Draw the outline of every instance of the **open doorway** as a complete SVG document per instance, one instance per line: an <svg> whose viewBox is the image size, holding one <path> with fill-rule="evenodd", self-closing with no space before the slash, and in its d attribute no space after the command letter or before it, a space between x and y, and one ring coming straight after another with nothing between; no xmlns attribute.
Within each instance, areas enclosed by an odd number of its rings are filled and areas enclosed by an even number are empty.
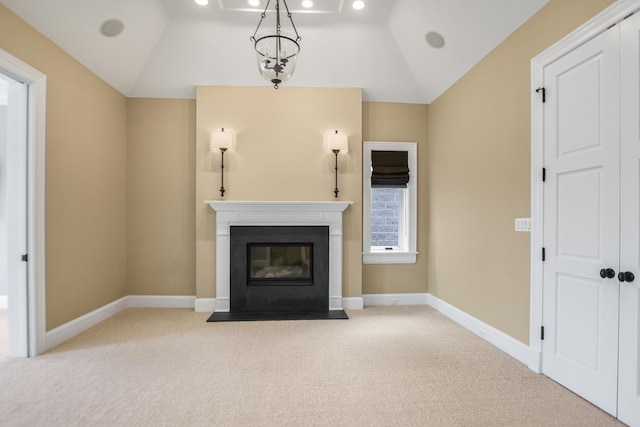
<svg viewBox="0 0 640 427"><path fill-rule="evenodd" d="M8 298L7 257L6 216L5 212L6 208L5 196L6 192L6 130L8 95L8 83L0 73L0 359L4 358L7 354L8 340L7 318Z"/></svg>
<svg viewBox="0 0 640 427"><path fill-rule="evenodd" d="M1 97L5 119L0 122L0 305L0 323L0 351L15 357L33 356L46 351L45 322L45 215L45 132L46 76L0 48L0 71Z"/></svg>
<svg viewBox="0 0 640 427"><path fill-rule="evenodd" d="M7 354L7 342L8 338L7 321L7 309L8 305L6 272L7 270L7 257L6 250L7 240L6 236L7 232L4 199L6 180L3 175L5 170L6 158L5 140L7 121L7 108L9 85L0 74L0 359L4 358Z"/></svg>
<svg viewBox="0 0 640 427"><path fill-rule="evenodd" d="M29 355L28 344L27 259L22 257L27 254L27 146L28 86L0 72L0 297L2 305L0 313L0 356L13 356L24 357Z"/></svg>

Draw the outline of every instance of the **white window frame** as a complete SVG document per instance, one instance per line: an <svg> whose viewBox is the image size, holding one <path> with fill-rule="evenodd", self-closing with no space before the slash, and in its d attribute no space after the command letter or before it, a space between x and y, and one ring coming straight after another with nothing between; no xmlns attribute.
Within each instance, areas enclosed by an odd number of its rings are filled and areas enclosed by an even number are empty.
<svg viewBox="0 0 640 427"><path fill-rule="evenodd" d="M363 151L363 264L409 264L416 263L417 253L417 142L397 142L365 141ZM371 247L371 155L371 151L408 151L409 181L399 220L399 246L389 250L382 247Z"/></svg>

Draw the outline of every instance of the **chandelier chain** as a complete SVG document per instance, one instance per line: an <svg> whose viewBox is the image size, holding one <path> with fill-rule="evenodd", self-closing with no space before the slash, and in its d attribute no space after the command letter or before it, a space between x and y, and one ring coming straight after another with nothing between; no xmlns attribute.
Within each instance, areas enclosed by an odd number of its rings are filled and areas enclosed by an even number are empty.
<svg viewBox="0 0 640 427"><path fill-rule="evenodd" d="M264 10L261 14L261 18L257 26L253 36L250 37L250 40L254 42L255 42L256 39L255 38L260 27L260 26L265 18L266 18L266 13L270 4L271 0L268 0L266 6Z"/></svg>
<svg viewBox="0 0 640 427"><path fill-rule="evenodd" d="M296 37L296 41L301 41L301 38L298 33L294 21L293 23L292 15L285 0L283 0L287 14L287 17L290 21L294 30Z"/></svg>

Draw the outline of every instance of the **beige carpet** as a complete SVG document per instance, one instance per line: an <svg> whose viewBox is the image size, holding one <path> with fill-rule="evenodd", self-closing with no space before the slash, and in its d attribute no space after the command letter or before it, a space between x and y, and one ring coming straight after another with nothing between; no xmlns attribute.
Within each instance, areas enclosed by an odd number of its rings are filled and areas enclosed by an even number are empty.
<svg viewBox="0 0 640 427"><path fill-rule="evenodd" d="M349 313L351 320L224 323L205 323L208 313L195 313L191 310L128 309L44 355L30 359L6 359L0 362L0 426L125 426L136 425L173 426L597 426L620 425L616 420L547 378L530 372L526 367L428 307L375 307Z"/></svg>

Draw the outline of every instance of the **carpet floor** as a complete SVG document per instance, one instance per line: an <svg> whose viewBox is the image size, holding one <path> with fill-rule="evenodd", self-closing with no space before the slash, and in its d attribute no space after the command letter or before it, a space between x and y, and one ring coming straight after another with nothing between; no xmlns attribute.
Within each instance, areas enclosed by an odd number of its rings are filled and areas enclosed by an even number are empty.
<svg viewBox="0 0 640 427"><path fill-rule="evenodd" d="M305 321L206 323L209 314L177 309L127 309L41 356L29 359L0 358L0 426L23 426L332 426L621 426L614 418L542 375L535 374L525 366L432 309L424 306L401 307L372 307L348 312L350 321Z"/></svg>

